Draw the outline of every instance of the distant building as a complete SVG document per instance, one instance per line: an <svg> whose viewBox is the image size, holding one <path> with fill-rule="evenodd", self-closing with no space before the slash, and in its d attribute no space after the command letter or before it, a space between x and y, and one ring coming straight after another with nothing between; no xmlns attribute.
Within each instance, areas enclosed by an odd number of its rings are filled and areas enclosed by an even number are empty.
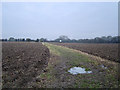
<svg viewBox="0 0 120 90"><path fill-rule="evenodd" d="M62 41L63 40L59 40L60 44Z"/></svg>

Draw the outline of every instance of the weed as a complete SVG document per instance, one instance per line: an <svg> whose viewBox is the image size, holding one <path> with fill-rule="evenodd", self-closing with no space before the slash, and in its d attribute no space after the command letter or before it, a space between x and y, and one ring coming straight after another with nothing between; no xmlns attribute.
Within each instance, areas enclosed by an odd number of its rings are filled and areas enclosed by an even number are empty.
<svg viewBox="0 0 120 90"><path fill-rule="evenodd" d="M85 68L85 71L90 71L90 68Z"/></svg>

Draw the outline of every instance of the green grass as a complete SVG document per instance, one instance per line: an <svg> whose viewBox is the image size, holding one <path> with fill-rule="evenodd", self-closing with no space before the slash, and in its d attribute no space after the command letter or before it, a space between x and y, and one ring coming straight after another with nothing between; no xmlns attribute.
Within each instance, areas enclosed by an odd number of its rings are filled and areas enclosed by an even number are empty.
<svg viewBox="0 0 120 90"><path fill-rule="evenodd" d="M43 73L39 76L42 78L45 78L50 80L51 78L52 80L52 75L49 73Z"/></svg>
<svg viewBox="0 0 120 90"><path fill-rule="evenodd" d="M92 69L88 68L85 68L85 71L90 71Z"/></svg>
<svg viewBox="0 0 120 90"><path fill-rule="evenodd" d="M62 58L60 59L69 60L69 62L67 62L68 68L64 70L68 73L66 74L71 74L67 72L70 68L78 66L79 67L85 68L85 71L90 71L92 70L91 67L88 66L89 63L90 65L90 63L95 66L96 70L97 68L98 70L100 63L94 60L92 60L86 55L84 55L78 52L73 49L71 49L61 46L59 46L47 43L44 43L44 45L46 45L49 49L51 54L57 55L58 56ZM71 87L79 88L77 87L87 88L85 87L93 88L97 88L102 87L101 84L100 80L99 82L98 80L97 82L91 79L91 81L90 81L86 79L82 81L80 80L85 77L83 76L85 75L79 74L74 77L76 79L76 83ZM109 82L112 82L112 80L114 84L111 84L113 87L118 87L115 84L117 84L115 80L116 80L114 75L112 73L111 75L112 71L114 71L116 70L110 69L108 67L106 74L106 82L102 82L107 86L107 83L109 88ZM44 75L41 75L41 77L45 77L49 80L55 79L54 75L53 75L52 71L54 71L54 69L52 65L50 63L47 68L49 69L47 70L51 70L45 74L47 75L42 74ZM59 64L62 61L58 60L54 62ZM97 76L93 76L90 74L87 75L91 77L90 78L96 77ZM81 63L85 63L86 64L81 64ZM79 81L81 82L83 83L79 83ZM113 72L115 73L117 72Z"/></svg>
<svg viewBox="0 0 120 90"><path fill-rule="evenodd" d="M50 44L46 43L44 43L50 50L51 53L61 56L64 58L70 59L69 65L70 63L71 67L76 66L77 66L81 63L79 62L85 62L88 63L93 61L90 59L85 55L79 54L81 53L76 52L72 49L71 49L64 47ZM69 57L71 58L68 58Z"/></svg>
<svg viewBox="0 0 120 90"><path fill-rule="evenodd" d="M60 52L59 52L58 48L50 44L46 43L43 44L45 45L49 48L50 52L50 53L60 56Z"/></svg>

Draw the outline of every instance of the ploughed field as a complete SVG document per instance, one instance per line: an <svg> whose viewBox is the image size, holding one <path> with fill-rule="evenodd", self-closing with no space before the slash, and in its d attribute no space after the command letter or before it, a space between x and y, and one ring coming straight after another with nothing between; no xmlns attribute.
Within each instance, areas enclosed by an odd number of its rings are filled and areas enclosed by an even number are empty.
<svg viewBox="0 0 120 90"><path fill-rule="evenodd" d="M29 87L33 85L32 82L34 82L34 78L41 73L42 73L42 72L46 66L47 66L50 54L49 53L49 49L45 46L41 44L43 43L26 42L5 42L3 43L2 44L2 74L3 84L3 88L12 87L12 88L15 87Z"/></svg>
<svg viewBox="0 0 120 90"><path fill-rule="evenodd" d="M54 44L59 45L67 47L78 50L85 52L89 54L90 54L104 58L110 60L114 61L119 62L118 59L118 44L88 44L84 43L86 44L80 43L51 43Z"/></svg>
<svg viewBox="0 0 120 90"><path fill-rule="evenodd" d="M99 44L85 44L65 43L54 43L55 45L49 43L29 42L5 42L3 43L2 44L2 80L3 88L34 88L32 87L39 88L89 88L101 88L99 87L106 88L117 88L118 86L118 77L117 73L118 69L118 63L116 62L112 62L109 60L105 60L101 58L96 58L98 57L87 54L85 54L82 52L76 50L82 50L80 51L87 50L83 52L85 52L90 51L94 53L98 53L101 52L96 50L103 50L102 53L110 56L110 54L114 56L117 54L116 49L117 51L117 46L115 43L112 47L110 43L111 48L109 45ZM69 70L74 67L84 68L86 72L89 71L92 73L87 73L81 74L83 73L75 74L75 75L69 72ZM110 53L112 49L114 53ZM102 47L102 49L99 48ZM110 49L109 50L109 51L106 50ZM63 46L58 46L61 45Z"/></svg>

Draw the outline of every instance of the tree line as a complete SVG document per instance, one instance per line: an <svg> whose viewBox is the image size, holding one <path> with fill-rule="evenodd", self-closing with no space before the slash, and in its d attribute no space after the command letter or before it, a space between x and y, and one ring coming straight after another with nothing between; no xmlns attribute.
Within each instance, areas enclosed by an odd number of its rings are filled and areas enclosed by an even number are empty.
<svg viewBox="0 0 120 90"><path fill-rule="evenodd" d="M44 38L33 40L35 39L25 38L27 39L23 38L20 38L16 39L12 37L8 38L10 39L0 39L0 41L4 41L2 42L6 41L15 42L46 42L48 40Z"/></svg>
<svg viewBox="0 0 120 90"><path fill-rule="evenodd" d="M75 40L77 39L71 39L67 37L69 36L62 35L60 36L58 36L60 37L54 40L47 40L46 38L42 38L34 40L29 38L25 38L27 39L23 38L16 39L12 37L11 37L8 39L0 39L0 41L7 42L7 41L14 42L53 42L68 43L119 43L120 41L120 36L108 36L96 37L93 39L81 39Z"/></svg>
<svg viewBox="0 0 120 90"><path fill-rule="evenodd" d="M63 35L64 36L61 36L52 42L60 42L58 41L62 40L62 42L75 43L119 43L120 41L120 36L115 36L111 37L113 36L108 36L96 37L93 39L77 39L79 40L73 39L69 39L68 37Z"/></svg>

